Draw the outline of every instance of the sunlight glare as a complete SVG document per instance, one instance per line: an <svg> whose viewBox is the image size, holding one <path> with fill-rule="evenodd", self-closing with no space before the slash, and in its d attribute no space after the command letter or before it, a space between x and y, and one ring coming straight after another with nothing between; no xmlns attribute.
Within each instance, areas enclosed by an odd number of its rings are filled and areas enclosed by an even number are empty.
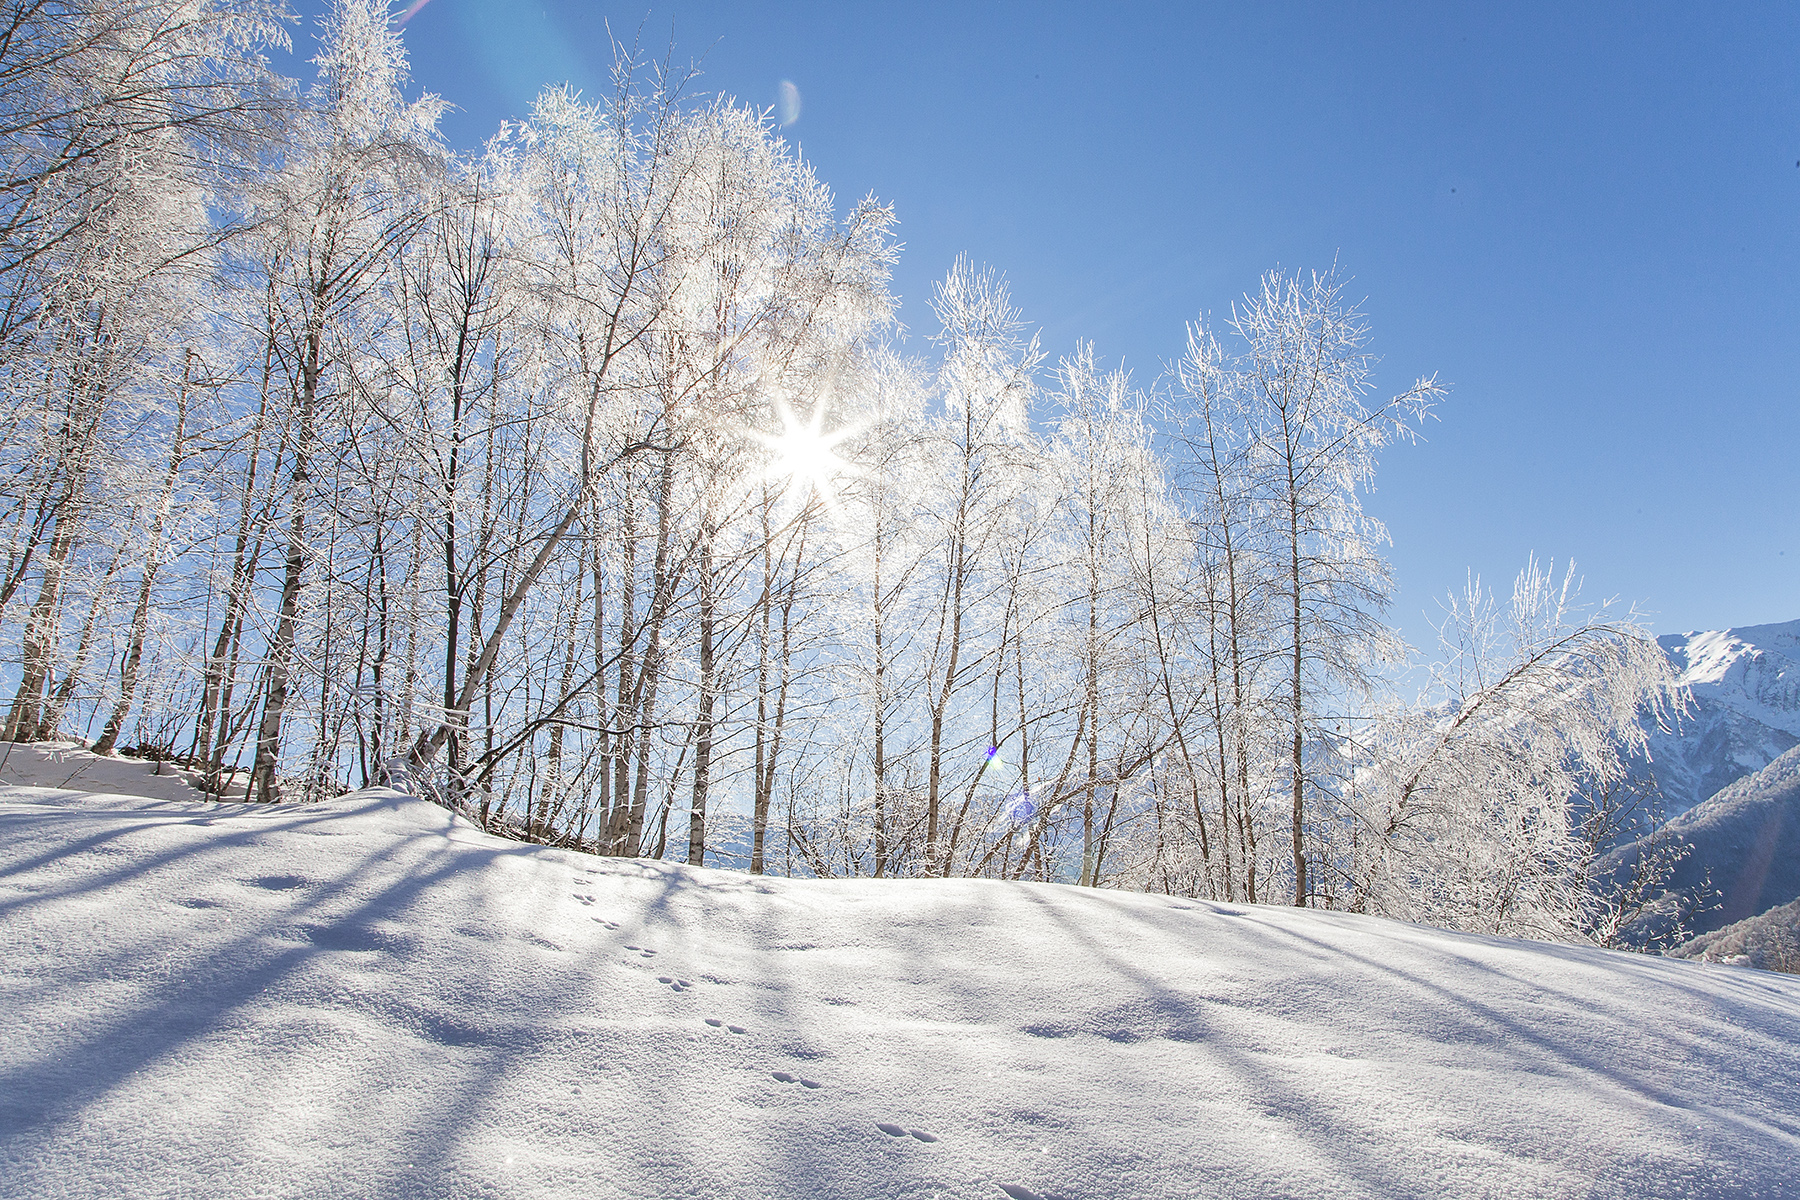
<svg viewBox="0 0 1800 1200"><path fill-rule="evenodd" d="M838 477L857 474L857 468L837 454L834 447L856 431L856 426L846 426L827 433L822 430L825 406L823 402L816 404L809 418L799 418L783 403L777 402L777 412L783 427L778 435L759 435L772 454L771 461L763 472L765 478L789 480L789 490L804 504L814 493L831 509L836 510L835 481Z"/></svg>

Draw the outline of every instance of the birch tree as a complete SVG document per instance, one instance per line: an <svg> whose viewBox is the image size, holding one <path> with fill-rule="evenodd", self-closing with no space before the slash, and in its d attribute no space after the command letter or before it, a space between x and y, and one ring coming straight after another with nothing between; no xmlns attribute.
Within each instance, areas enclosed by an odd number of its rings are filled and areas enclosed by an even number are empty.
<svg viewBox="0 0 1800 1200"><path fill-rule="evenodd" d="M1375 749L1353 908L1479 933L1580 940L1602 899L1592 887L1588 869L1598 848L1584 835L1581 799L1626 784L1631 762L1646 751L1649 729L1670 719L1681 703L1674 666L1646 632L1636 610L1616 604L1583 605L1573 563L1559 576L1534 558L1522 569L1505 604L1474 578L1461 596L1451 596L1439 632L1443 657L1431 668L1431 688L1422 707L1389 715Z"/></svg>
<svg viewBox="0 0 1800 1200"><path fill-rule="evenodd" d="M290 391L290 445L283 578L276 622L265 668L266 684L250 787L256 799L275 799L298 631L302 583L309 559L308 520L315 485L313 463L328 373L333 369L334 341L343 334L391 251L417 228L421 217L408 201L420 164L418 153L433 145L441 104L434 95L409 103L401 93L408 74L403 46L388 23L386 6L373 0L336 0L323 20L317 79L300 135L302 145L283 173L281 210L270 261L274 267L277 332L274 354Z"/></svg>
<svg viewBox="0 0 1800 1200"><path fill-rule="evenodd" d="M1379 665L1397 658L1398 641L1379 620L1389 596L1390 568L1379 552L1386 530L1362 510L1361 493L1373 476L1378 450L1395 439L1408 440L1442 393L1429 377L1377 406L1364 402L1372 387L1366 320L1343 296L1343 283L1332 273L1305 278L1266 274L1259 293L1234 310L1231 327L1246 343L1239 371L1260 504L1274 550L1271 596L1282 606L1282 665L1294 905L1310 904L1306 812L1310 787L1306 751L1326 707L1338 697L1366 695Z"/></svg>

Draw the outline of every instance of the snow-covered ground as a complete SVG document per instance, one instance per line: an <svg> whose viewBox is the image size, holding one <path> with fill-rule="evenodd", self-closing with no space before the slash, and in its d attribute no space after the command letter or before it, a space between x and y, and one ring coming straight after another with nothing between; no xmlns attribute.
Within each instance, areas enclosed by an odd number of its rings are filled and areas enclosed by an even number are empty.
<svg viewBox="0 0 1800 1200"><path fill-rule="evenodd" d="M540 849L493 839L439 808L386 791L305 807L253 807L11 786L0 790L0 1194L9 1197L1060 1197L1082 1200L1231 1196L1780 1196L1800 1193L1800 979L1728 967L1460 935L1372 919L1049 886L970 881L793 881Z"/></svg>

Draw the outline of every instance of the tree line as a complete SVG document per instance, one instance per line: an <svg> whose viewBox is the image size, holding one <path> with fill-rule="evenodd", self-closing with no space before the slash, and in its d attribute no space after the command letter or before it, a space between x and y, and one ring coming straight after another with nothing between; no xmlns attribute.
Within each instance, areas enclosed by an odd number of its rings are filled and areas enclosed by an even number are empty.
<svg viewBox="0 0 1800 1200"><path fill-rule="evenodd" d="M317 30L316 77L304 86L274 74L263 53L289 38L284 6L240 0L12 0L0 38L0 608L8 741L66 739L181 763L213 794L298 802L383 784L430 796L499 833L591 852L822 876L990 876L1336 907L1475 929L1604 940L1638 893L1589 878L1595 853L1637 821L1644 722L1676 703L1669 667L1629 610L1580 605L1574 578L1530 564L1504 603L1475 584L1446 611L1443 657L1420 699L1396 703L1390 681L1407 651L1381 620L1391 591L1385 531L1361 506L1383 447L1411 441L1444 394L1429 377L1386 399L1374 389L1367 323L1336 274L1270 274L1223 319L1192 322L1180 357L1154 380L1136 381L1079 344L1051 362L995 271L958 259L933 291L929 335L904 338L891 289L894 211L871 197L841 209L764 113L695 91L692 76L622 45L604 96L552 88L472 155L444 145L437 97L408 98L405 50L381 2L336 0Z"/></svg>

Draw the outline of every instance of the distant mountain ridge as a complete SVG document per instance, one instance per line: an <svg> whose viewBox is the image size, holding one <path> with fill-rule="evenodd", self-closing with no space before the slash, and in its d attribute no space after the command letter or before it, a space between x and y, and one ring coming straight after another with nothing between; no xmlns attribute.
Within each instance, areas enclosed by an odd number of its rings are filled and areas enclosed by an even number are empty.
<svg viewBox="0 0 1800 1200"><path fill-rule="evenodd" d="M1757 772L1800 743L1800 620L1730 629L1669 634L1657 639L1693 698L1693 706L1674 731L1651 730L1651 769L1662 791L1667 813L1673 817L1696 807L1741 778Z"/></svg>
<svg viewBox="0 0 1800 1200"><path fill-rule="evenodd" d="M1623 879L1638 858L1662 844L1680 854L1660 893L1643 913L1619 931L1622 945L1652 947L1731 926L1800 898L1800 748L1796 746L1757 772L1736 780L1707 801L1670 821L1661 833L1642 838L1607 855L1599 865L1604 876Z"/></svg>

